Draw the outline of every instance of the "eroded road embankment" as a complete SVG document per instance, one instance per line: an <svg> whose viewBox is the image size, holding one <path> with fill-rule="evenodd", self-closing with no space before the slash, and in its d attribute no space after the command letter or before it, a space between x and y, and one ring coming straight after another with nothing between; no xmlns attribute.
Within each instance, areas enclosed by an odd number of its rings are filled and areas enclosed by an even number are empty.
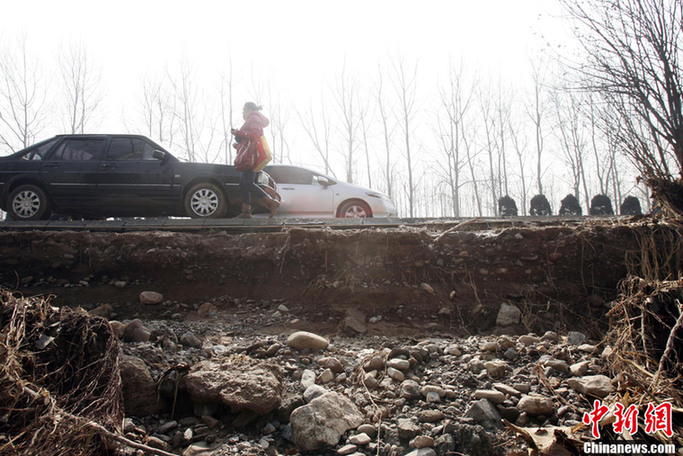
<svg viewBox="0 0 683 456"><path fill-rule="evenodd" d="M594 323L606 311L606 303L618 294L618 283L632 270L639 267L643 249L673 240L675 229L644 219L636 222L587 221L581 224L512 226L494 229L465 225L447 230L430 227L410 227L336 230L311 228L287 228L278 232L234 234L223 232L142 232L36 231L0 232L0 283L5 287L28 293L51 293L71 306L82 300L94 303L136 304L141 289L161 290L168 299L199 303L221 296L256 299L281 299L311 320L327 320L354 308L387 321L405 321L437 327L482 330L493 328L500 304L510 301L524 310L520 331L557 329L558 325Z"/></svg>

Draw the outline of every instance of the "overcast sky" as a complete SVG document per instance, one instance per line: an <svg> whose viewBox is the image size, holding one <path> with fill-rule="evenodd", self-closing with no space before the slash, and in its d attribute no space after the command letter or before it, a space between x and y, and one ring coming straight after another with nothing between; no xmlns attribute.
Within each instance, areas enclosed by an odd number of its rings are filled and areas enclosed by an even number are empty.
<svg viewBox="0 0 683 456"><path fill-rule="evenodd" d="M151 74L163 74L164 68L178 63L183 56L194 65L198 73L214 76L230 57L238 77L256 72L266 75L275 89L282 91L288 100L301 100L320 90L324 78L330 78L344 66L359 77L376 75L378 63L398 53L419 64L421 75L431 75L447 67L449 58L461 61L483 73L501 73L506 80L513 80L529 68L529 61L545 43L544 35L557 28L557 8L553 0L424 0L420 2L404 0L323 0L193 1L121 0L114 2L67 0L12 0L4 3L0 17L0 37L6 42L21 33L26 33L30 52L49 62L54 56L58 46L76 42L86 43L89 55L102 72L102 80L110 111L120 112L131 94L139 94L142 79ZM110 116L102 122L105 129L123 129L119 116Z"/></svg>

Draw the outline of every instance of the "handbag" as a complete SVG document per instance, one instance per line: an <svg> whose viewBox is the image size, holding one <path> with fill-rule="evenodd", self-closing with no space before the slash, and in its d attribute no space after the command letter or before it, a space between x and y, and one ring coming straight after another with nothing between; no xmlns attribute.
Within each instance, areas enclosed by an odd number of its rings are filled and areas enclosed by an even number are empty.
<svg viewBox="0 0 683 456"><path fill-rule="evenodd" d="M252 170L253 171L257 156L257 147L256 142L249 138L245 138L237 144L237 153L234 162L234 166L235 170L240 172Z"/></svg>
<svg viewBox="0 0 683 456"><path fill-rule="evenodd" d="M262 171L265 166L272 160L272 155L268 144L264 135L261 135L256 141L256 147L257 151L255 163L253 169L256 173Z"/></svg>

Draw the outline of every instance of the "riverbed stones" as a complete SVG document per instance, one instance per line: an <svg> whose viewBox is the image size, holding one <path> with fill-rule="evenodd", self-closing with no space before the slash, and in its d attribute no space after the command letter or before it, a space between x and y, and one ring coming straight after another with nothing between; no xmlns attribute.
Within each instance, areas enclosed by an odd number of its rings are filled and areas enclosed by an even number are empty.
<svg viewBox="0 0 683 456"><path fill-rule="evenodd" d="M341 436L348 430L357 428L363 421L363 417L356 405L346 397L336 392L330 392L313 400L306 405L298 408L293 411L290 418L292 433L292 439L299 449L303 451L311 451L328 448L338 443Z"/></svg>
<svg viewBox="0 0 683 456"><path fill-rule="evenodd" d="M554 405L551 399L542 396L530 395L525 395L520 400L517 405L520 410L534 416L549 416L553 414L554 410Z"/></svg>
<svg viewBox="0 0 683 456"><path fill-rule="evenodd" d="M287 345L293 348L301 349L322 350L326 349L329 345L329 341L323 337L313 333L305 331L297 331L290 335L287 340Z"/></svg>
<svg viewBox="0 0 683 456"><path fill-rule="evenodd" d="M199 362L191 370L184 378L182 382L183 387L188 391L193 401L202 404L217 404L229 407L234 412L251 411L259 415L264 415L274 410L281 403L282 385L281 380L282 374L278 366L244 358L227 357Z"/></svg>
<svg viewBox="0 0 683 456"><path fill-rule="evenodd" d="M586 376L578 378L571 378L567 380L568 386L579 393L603 398L615 391L610 378L603 375L594 375L592 376Z"/></svg>

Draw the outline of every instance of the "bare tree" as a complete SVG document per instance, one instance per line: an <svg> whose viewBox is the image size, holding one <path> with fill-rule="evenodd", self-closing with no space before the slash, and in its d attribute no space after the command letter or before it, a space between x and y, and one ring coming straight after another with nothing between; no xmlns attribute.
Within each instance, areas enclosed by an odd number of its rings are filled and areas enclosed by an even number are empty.
<svg viewBox="0 0 683 456"><path fill-rule="evenodd" d="M534 128L535 134L536 164L536 171L538 194L543 194L543 170L542 161L544 149L545 136L544 127L545 116L548 106L544 92L544 77L538 64L532 62L532 96L527 111L528 115L532 122Z"/></svg>
<svg viewBox="0 0 683 456"><path fill-rule="evenodd" d="M384 175L386 184L386 194L393 198L394 168L395 164L392 159L391 148L391 138L395 127L389 125L389 113L386 104L384 92L383 73L381 67L378 70L378 79L376 91L376 95L380 119L382 126L383 142L385 157Z"/></svg>
<svg viewBox="0 0 683 456"><path fill-rule="evenodd" d="M623 127L618 138L621 148L636 163L644 177L670 183L676 175L683 178L683 88L681 84L681 24L683 20L683 0L621 0L617 1L589 0L578 2L571 0L560 0L577 25L576 31L584 52L581 61L575 65L583 77L581 83L584 88L600 94L612 109L612 120Z"/></svg>
<svg viewBox="0 0 683 456"><path fill-rule="evenodd" d="M411 135L412 123L415 113L416 88L417 74L417 63L409 74L403 56L399 56L397 61L393 62L394 70L394 85L399 101L404 138L406 162L406 167L408 174L407 191L409 210L409 216L414 218L414 210L415 202L414 193L415 185L413 156L411 146Z"/></svg>
<svg viewBox="0 0 683 456"><path fill-rule="evenodd" d="M345 162L346 182L354 183L355 153L358 147L358 133L360 121L359 114L360 110L358 105L357 94L357 81L346 74L346 66L344 65L335 89L334 95L340 117L340 132L342 136L342 143L344 148L342 152Z"/></svg>
<svg viewBox="0 0 683 456"><path fill-rule="evenodd" d="M322 160L326 174L330 174L334 175L330 161L330 143L331 127L329 119L326 115L324 98L321 94L321 104L323 107L318 115L314 112L312 107L309 108L307 113L296 112L302 125L314 148Z"/></svg>
<svg viewBox="0 0 683 456"><path fill-rule="evenodd" d="M233 150L232 146L233 140L232 129L235 128L233 121L233 91L234 81L233 76L232 57L228 52L228 61L226 71L220 74L219 96L220 110L221 140L219 147L223 154L224 163L229 164L233 163Z"/></svg>
<svg viewBox="0 0 683 456"><path fill-rule="evenodd" d="M179 70L179 77L177 80L167 69L167 76L173 89L174 96L177 101L175 104L176 108L174 115L178 121L177 125L182 141L181 146L190 162L197 162L197 149L200 138L201 124L200 115L197 111L197 105L199 102L199 93L194 79L193 66L184 56L180 61Z"/></svg>
<svg viewBox="0 0 683 456"><path fill-rule="evenodd" d="M438 135L441 140L441 145L446 157L445 162L439 164L445 179L445 184L449 191L450 203L450 210L455 217L461 217L460 198L460 189L465 183L462 172L467 163L465 152L466 117L471 107L471 99L472 90L467 90L464 86L462 67L456 70L451 64L447 89L440 89L442 106L447 118L447 125L438 122Z"/></svg>
<svg viewBox="0 0 683 456"><path fill-rule="evenodd" d="M0 61L0 144L10 152L14 152L31 144L42 129L44 121L43 108L46 102L46 92L40 66L28 55L26 35L22 35L17 40L17 53L12 53L7 49L3 50Z"/></svg>
<svg viewBox="0 0 683 456"><path fill-rule="evenodd" d="M139 105L139 109L143 119L144 133L160 142L173 145L174 133L175 109L175 97L170 94L166 85L167 81L161 78L157 79L147 78L142 83L142 94ZM134 129L137 127L129 127Z"/></svg>
<svg viewBox="0 0 683 456"><path fill-rule="evenodd" d="M103 96L101 89L101 77L99 71L91 64L85 44L81 43L72 43L67 47L62 47L60 54L60 59L59 63L65 98L65 120L69 122L65 129L72 133L84 133L97 122L95 115Z"/></svg>

